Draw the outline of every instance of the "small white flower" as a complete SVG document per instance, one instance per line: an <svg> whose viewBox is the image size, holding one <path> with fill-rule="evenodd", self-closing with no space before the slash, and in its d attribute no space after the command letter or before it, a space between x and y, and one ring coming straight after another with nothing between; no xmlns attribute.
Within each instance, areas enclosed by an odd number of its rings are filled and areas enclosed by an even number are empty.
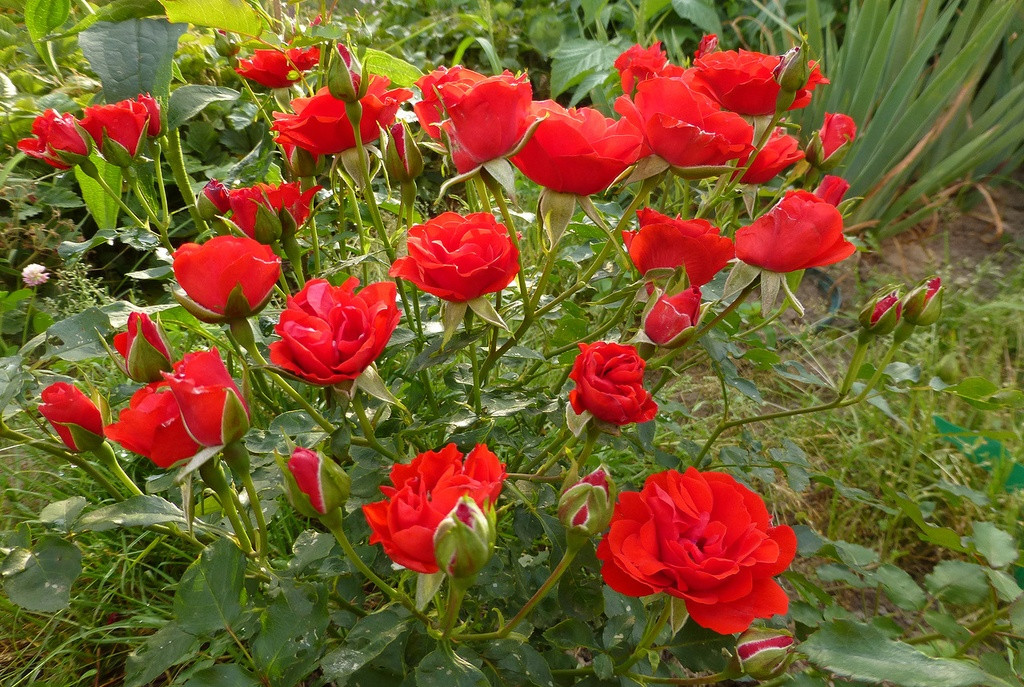
<svg viewBox="0 0 1024 687"><path fill-rule="evenodd" d="M49 279L49 275L43 265L33 263L26 266L22 271L22 279L25 285L31 287L35 287L46 283Z"/></svg>

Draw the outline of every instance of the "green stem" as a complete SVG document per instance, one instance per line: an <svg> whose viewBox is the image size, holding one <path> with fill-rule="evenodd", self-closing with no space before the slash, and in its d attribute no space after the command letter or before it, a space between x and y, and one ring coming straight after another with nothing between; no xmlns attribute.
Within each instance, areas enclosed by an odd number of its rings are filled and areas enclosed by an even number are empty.
<svg viewBox="0 0 1024 687"><path fill-rule="evenodd" d="M205 483L212 489L217 496L223 512L231 524L241 549L248 555L255 553L246 529L242 523L235 505L236 496L227 481L215 457L203 464L199 469L200 475Z"/></svg>
<svg viewBox="0 0 1024 687"><path fill-rule="evenodd" d="M738 677L740 674L738 671L727 669L721 672L706 676L684 677L663 677L649 676L633 673L627 673L623 676L629 678L641 683L656 684L681 685L703 685L721 682Z"/></svg>
<svg viewBox="0 0 1024 687"><path fill-rule="evenodd" d="M448 580L448 592L446 605L442 627L442 641L448 640L451 634L452 629L456 623L460 609L468 587L461 582L449 577Z"/></svg>
<svg viewBox="0 0 1024 687"><path fill-rule="evenodd" d="M473 386L470 393L470 401L475 413L479 416L482 411L482 405L480 396L481 378L481 374L476 343L472 343L468 348L472 371L473 381ZM473 321L473 311L467 307L464 323L467 335L469 335Z"/></svg>
<svg viewBox="0 0 1024 687"><path fill-rule="evenodd" d="M632 654L622 663L615 667L615 673L621 675L641 659L669 619L671 614L671 602L667 597L663 600L664 604L661 614L654 623L648 625L644 634L638 643Z"/></svg>
<svg viewBox="0 0 1024 687"><path fill-rule="evenodd" d="M198 233L202 234L208 231L209 227L199 212L195 202L195 197L190 178L186 170L180 140L179 131L175 129L167 133L162 140L162 145L167 145L163 152L171 167L173 177L188 211L196 227Z"/></svg>
<svg viewBox="0 0 1024 687"><path fill-rule="evenodd" d="M158 229L160 239L162 246L170 252L173 252L173 246L170 244L168 234L168 226L163 222L146 197L140 185L139 180L133 169L129 169L127 175L129 181L129 185L145 212L148 218Z"/></svg>
<svg viewBox="0 0 1024 687"><path fill-rule="evenodd" d="M149 230L149 225L135 214L124 202L120 193L114 190L98 171L94 174L88 175L96 181L101 188L118 206L120 210L130 217L135 225L141 228Z"/></svg>
<svg viewBox="0 0 1024 687"><path fill-rule="evenodd" d="M379 443L375 435L375 431L373 426L367 415L360 396L358 392L352 396L352 406L355 412L361 428L370 447L393 461L398 462L400 458L395 453L389 450Z"/></svg>
<svg viewBox="0 0 1024 687"><path fill-rule="evenodd" d="M481 172L484 183L493 196L503 218L511 242L519 255L519 269L517 273L517 279L522 299L524 311L524 321L532 321L533 309L526 283L523 267L523 259L515 226L514 220L505 201L503 191L497 181L488 174Z"/></svg>
<svg viewBox="0 0 1024 687"><path fill-rule="evenodd" d="M587 428L587 437L583 448L575 460L577 472L581 473L586 462L593 450L602 431L594 425L596 419L591 421Z"/></svg>
<svg viewBox="0 0 1024 687"><path fill-rule="evenodd" d="M867 352L869 342L871 337L863 334L858 339L858 344L838 393L840 397L845 397L849 392L853 384L857 377Z"/></svg>
<svg viewBox="0 0 1024 687"><path fill-rule="evenodd" d="M101 462L105 466L115 475L122 484L124 484L133 495L143 495L143 492L124 471L118 461L109 443L105 441L93 452Z"/></svg>
<svg viewBox="0 0 1024 687"><path fill-rule="evenodd" d="M260 560L265 563L268 555L268 530L258 493L252 478L250 466L250 459L248 450L241 441L235 441L225 447L223 451L224 458L235 477L241 481L249 499L256 521L258 540L258 546L257 553Z"/></svg>

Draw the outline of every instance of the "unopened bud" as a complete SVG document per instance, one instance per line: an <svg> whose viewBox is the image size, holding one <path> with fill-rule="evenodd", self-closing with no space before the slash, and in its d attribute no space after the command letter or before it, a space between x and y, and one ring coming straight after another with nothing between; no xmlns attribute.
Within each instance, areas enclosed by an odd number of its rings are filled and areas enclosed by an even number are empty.
<svg viewBox="0 0 1024 687"><path fill-rule="evenodd" d="M215 216L224 214L230 210L229 192L225 185L217 179L211 179L204 187L197 197L196 203L199 211L203 218L207 220L212 220Z"/></svg>
<svg viewBox="0 0 1024 687"><path fill-rule="evenodd" d="M489 504L484 512L470 496L464 495L441 522L435 531L433 539L436 562L441 570L454 579L470 578L478 573L490 559L496 539L495 509Z"/></svg>
<svg viewBox="0 0 1024 687"><path fill-rule="evenodd" d="M930 326L937 321L941 313L944 288L940 277L932 276L924 280L911 290L903 300L903 317L909 323L916 326Z"/></svg>
<svg viewBox="0 0 1024 687"><path fill-rule="evenodd" d="M308 517L317 517L331 512L341 507L348 499L350 488L350 479L343 469L333 461L322 456L318 452L297 446L286 464L279 454L275 456L285 478L285 490L288 500L299 513Z"/></svg>
<svg viewBox="0 0 1024 687"><path fill-rule="evenodd" d="M348 48L342 44L337 45L338 56L332 59L328 72L328 87L332 96L347 103L359 101L361 80L357 66Z"/></svg>
<svg viewBox="0 0 1024 687"><path fill-rule="evenodd" d="M694 56L695 59L699 59L707 54L715 52L718 50L718 38L716 34L707 34L702 37Z"/></svg>
<svg viewBox="0 0 1024 687"><path fill-rule="evenodd" d="M824 200L834 206L838 206L849 189L851 185L846 180L840 177L832 175L825 175L814 192L815 196Z"/></svg>
<svg viewBox="0 0 1024 687"><path fill-rule="evenodd" d="M558 501L558 518L570 535L588 538L605 530L610 523L616 495L616 488L609 478L607 469L603 465L563 491Z"/></svg>
<svg viewBox="0 0 1024 687"><path fill-rule="evenodd" d="M162 373L172 371L172 357L167 340L159 326L145 313L131 313L128 318L127 331L117 334L114 338L114 346L123 358L123 366L126 373L132 380L143 383L150 383L163 380Z"/></svg>
<svg viewBox="0 0 1024 687"><path fill-rule="evenodd" d="M864 331L873 336L883 336L892 332L899 322L903 307L900 298L899 287L895 285L889 285L877 291L868 301L860 312L859 317L860 324Z"/></svg>
<svg viewBox="0 0 1024 687"><path fill-rule="evenodd" d="M384 163L390 177L400 183L408 183L418 177L422 172L424 167L422 155L407 126L401 122L396 122L389 130L389 134L384 152Z"/></svg>
<svg viewBox="0 0 1024 687"><path fill-rule="evenodd" d="M765 628L752 628L741 634L737 641L736 657L743 673L756 680L769 680L782 674L795 657L791 650L795 640L791 634L784 630Z"/></svg>
<svg viewBox="0 0 1024 687"><path fill-rule="evenodd" d="M696 331L696 327L706 309L701 306L702 291L697 287L692 287L677 294L670 296L663 294L651 301L643 321L644 332L651 341L657 345L669 348L679 347L687 343Z"/></svg>
<svg viewBox="0 0 1024 687"><path fill-rule="evenodd" d="M806 85L808 78L808 67L800 46L795 46L780 57L779 63L773 71L773 75L780 88L776 103L776 112L782 112L788 109L795 101L797 92Z"/></svg>

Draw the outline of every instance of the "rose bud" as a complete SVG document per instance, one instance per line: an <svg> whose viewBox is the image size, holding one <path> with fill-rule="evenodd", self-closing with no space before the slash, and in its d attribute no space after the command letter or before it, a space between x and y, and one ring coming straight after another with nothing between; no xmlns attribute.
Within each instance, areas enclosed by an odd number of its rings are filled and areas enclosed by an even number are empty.
<svg viewBox="0 0 1024 687"><path fill-rule="evenodd" d="M161 373L172 369L172 356L169 345L160 327L147 314L134 312L129 315L126 332L116 334L113 341L115 349L124 357L123 367L127 375L134 381L145 383L157 382L162 379Z"/></svg>
<svg viewBox="0 0 1024 687"><path fill-rule="evenodd" d="M174 295L182 306L201 321L213 323L244 319L262 310L269 301L280 274L280 259L269 246L247 237L219 236L211 239L201 245L190 243L180 246L174 253L172 265L175 277L184 292L175 291Z"/></svg>
<svg viewBox="0 0 1024 687"><path fill-rule="evenodd" d="M391 126L384 150L384 164L389 176L394 180L404 184L412 181L422 173L424 166L421 153L407 126L401 122L396 122Z"/></svg>
<svg viewBox="0 0 1024 687"><path fill-rule="evenodd" d="M20 151L45 162L58 169L64 170L87 159L90 152L89 138L81 128L77 119L70 113L61 114L50 108L34 119L31 130L32 136L20 140L17 145Z"/></svg>
<svg viewBox="0 0 1024 687"><path fill-rule="evenodd" d="M718 38L716 34L706 34L701 39L694 55L695 60L718 50Z"/></svg>
<svg viewBox="0 0 1024 687"><path fill-rule="evenodd" d="M899 288L894 285L889 285L877 291L862 309L859 315L859 322L864 332L873 336L883 336L892 332L899 322L903 306L900 300Z"/></svg>
<svg viewBox="0 0 1024 687"><path fill-rule="evenodd" d="M285 490L288 500L299 513L308 517L317 517L331 512L341 507L348 499L351 481L343 469L330 459L322 457L318 452L297 446L286 463L278 456L285 479Z"/></svg>
<svg viewBox="0 0 1024 687"><path fill-rule="evenodd" d="M737 641L736 655L740 668L744 674L758 681L769 680L782 674L793 660L792 646L794 642L793 636L785 630L766 628L752 628L741 634Z"/></svg>
<svg viewBox="0 0 1024 687"><path fill-rule="evenodd" d="M223 215L231 209L229 191L223 183L216 179L211 179L204 187L197 197L196 202L199 211L204 219L210 220L219 215Z"/></svg>
<svg viewBox="0 0 1024 687"><path fill-rule="evenodd" d="M820 130L814 132L806 152L806 158L812 165L824 171L830 171L840 164L850 148L856 136L857 127L853 119L843 113L826 113L823 125Z"/></svg>
<svg viewBox="0 0 1024 687"><path fill-rule="evenodd" d="M97 146L108 161L120 167L130 167L148 130L151 113L144 104L133 100L124 100L113 104L88 106L84 110L84 115L80 123L82 128L88 132Z"/></svg>
<svg viewBox="0 0 1024 687"><path fill-rule="evenodd" d="M825 175L822 180L814 191L814 195L834 206L838 206L842 201L843 197L850 188L850 184L844 179L840 177L831 175Z"/></svg>
<svg viewBox="0 0 1024 687"><path fill-rule="evenodd" d="M186 354L181 361L175 364L173 373L163 373L177 402L188 433L197 443L208 447L225 445L242 438L249 428L249 411L241 392L228 372L218 351L214 348L208 351Z"/></svg>
<svg viewBox="0 0 1024 687"><path fill-rule="evenodd" d="M57 382L42 390L39 412L48 420L67 448L73 452L91 451L99 447L103 442L103 422L101 412L94 402L75 386L64 382Z"/></svg>
<svg viewBox="0 0 1024 687"><path fill-rule="evenodd" d="M347 103L356 103L360 98L360 92L361 80L358 65L354 63L351 53L345 45L337 44L338 57L332 60L328 72L328 88L332 96Z"/></svg>
<svg viewBox="0 0 1024 687"><path fill-rule="evenodd" d="M694 333L703 313L707 309L701 307L701 290L695 286L672 296L663 294L654 300L643 321L644 332L653 343L668 348L678 347L688 342Z"/></svg>
<svg viewBox="0 0 1024 687"><path fill-rule="evenodd" d="M155 137L160 135L162 130L161 109L158 101L148 93L141 94L135 99L145 107L149 114L149 119L146 133L150 137Z"/></svg>
<svg viewBox="0 0 1024 687"><path fill-rule="evenodd" d="M609 478L606 468L601 466L563 491L558 502L558 518L570 535L585 539L604 531L611 520L616 493L615 487Z"/></svg>
<svg viewBox="0 0 1024 687"><path fill-rule="evenodd" d="M922 281L903 298L903 318L909 323L916 326L929 326L935 323L941 314L942 296L944 289L940 277L932 276Z"/></svg>
<svg viewBox="0 0 1024 687"><path fill-rule="evenodd" d="M807 82L809 74L807 62L802 55L802 50L800 46L795 46L780 57L779 62L773 73L774 79L780 88L776 103L776 112L780 113L790 108L799 92Z"/></svg>
<svg viewBox="0 0 1024 687"><path fill-rule="evenodd" d="M437 527L433 536L435 558L440 569L453 579L465 579L476 575L490 559L496 538L495 511L493 507L488 506L486 512L478 506L471 496L465 494Z"/></svg>

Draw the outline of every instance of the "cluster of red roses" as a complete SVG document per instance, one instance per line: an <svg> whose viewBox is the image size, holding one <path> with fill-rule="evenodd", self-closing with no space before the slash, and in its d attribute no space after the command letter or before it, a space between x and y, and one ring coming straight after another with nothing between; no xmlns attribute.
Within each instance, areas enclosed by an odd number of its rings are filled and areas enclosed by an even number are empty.
<svg viewBox="0 0 1024 687"><path fill-rule="evenodd" d="M509 73L488 77L461 67L437 69L416 82L423 98L412 107L426 136L444 144L460 177L509 162L550 194L584 197L604 191L632 167L636 179L670 170L687 178L722 176L735 183L763 184L803 158L825 171L835 165L856 132L845 115L830 115L804 148L781 129L759 135L756 125L806 105L824 77L793 54L781 57L743 51L718 52L705 40L691 69L670 64L659 46L631 48L616 61L624 94L614 105L622 119L609 118L593 108L565 108L553 101L533 102L529 80ZM691 616L700 624L726 634L746 629L755 618L786 612L787 598L774 579L795 556L795 536L788 526L773 527L762 499L728 476L692 470L652 474L640 492L624 492L605 520L595 516L594 489L614 502L605 473L572 486L588 496L567 509L567 527L595 523L593 534L611 525L598 550L605 582L622 593L637 595L665 592L685 600ZM655 287L644 320L645 336L656 345L676 346L692 334L706 308L700 290L734 258L761 271L766 277L840 261L853 253L836 206L846 189L843 180L828 176L816 192L789 191L774 207L728 237L708 220L673 218L647 208L639 212L639 230L623 232L626 249L639 273L656 284L662 269L684 275L677 289ZM131 377L144 383L115 423L104 425L98 409L74 386L58 384L44 390L41 410L72 450L87 450L104 435L166 467L195 453L200 446L223 446L239 439L248 428L248 407L216 350L188 354L176 363L158 327L143 315L132 315L127 335L115 341ZM234 224L243 236L223 236L177 248L173 264L180 302L200 320L235 326L266 307L281 276L281 260L271 246L295 233L307 219L318 187L295 182L229 190L214 180L200 194L199 208ZM374 536L394 562L422 573L471 569L454 549L439 543L461 528L486 530L505 475L504 465L486 446L478 446L465 458L453 444L393 467L384 500L363 507ZM288 298L269 348L271 364L290 375L315 385L342 385L360 378L381 354L400 320L394 281L365 285L352 278L338 286L313 278ZM406 254L393 261L388 274L452 304L468 303L507 287L521 270L515 230L486 213L445 213L408 229ZM414 94L375 74L353 74L347 51L341 51L343 85L291 101L293 113L273 113L276 139L289 155L297 148L316 156L339 154L377 138L394 124L399 107ZM568 397L574 413L616 426L650 421L658 407L643 383L645 362L633 345L598 342L581 346L569 377L577 384ZM21 148L59 167L90 151L71 116L46 113ZM308 501L309 512L325 515L337 508L341 487L328 494L330 460L302 447L293 454L286 477ZM320 59L318 49L258 52L238 73L274 88L289 85ZM107 155L112 139L134 156L143 130L159 131L159 111L136 123L134 147L110 126L94 131L86 124L130 105L88 107L82 125ZM398 156L410 153L404 134Z"/></svg>

